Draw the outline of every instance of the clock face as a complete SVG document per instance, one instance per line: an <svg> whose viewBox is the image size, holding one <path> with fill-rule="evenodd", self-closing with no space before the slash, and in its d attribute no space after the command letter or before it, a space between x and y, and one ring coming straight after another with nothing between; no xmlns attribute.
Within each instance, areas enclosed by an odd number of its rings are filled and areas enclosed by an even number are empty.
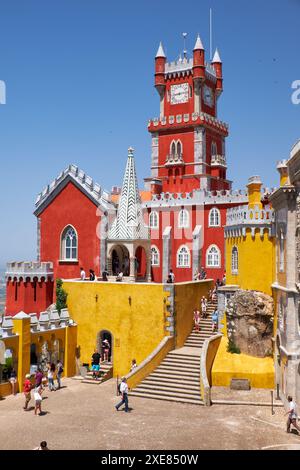
<svg viewBox="0 0 300 470"><path fill-rule="evenodd" d="M188 101L189 90L189 86L187 82L182 84L174 85L171 86L171 104L179 104L184 103Z"/></svg>
<svg viewBox="0 0 300 470"><path fill-rule="evenodd" d="M204 103L210 107L213 107L214 103L214 101L213 90L209 87L205 85L203 89L203 97Z"/></svg>

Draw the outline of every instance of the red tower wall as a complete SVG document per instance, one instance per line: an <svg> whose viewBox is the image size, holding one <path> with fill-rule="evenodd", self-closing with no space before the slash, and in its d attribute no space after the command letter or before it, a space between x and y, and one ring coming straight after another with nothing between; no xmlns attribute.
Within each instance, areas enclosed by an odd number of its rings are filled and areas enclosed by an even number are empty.
<svg viewBox="0 0 300 470"><path fill-rule="evenodd" d="M80 275L80 267L83 267L88 275L89 269L93 269L97 275L100 275L99 256L100 258L100 241L96 233L97 227L101 220L100 216L96 214L97 206L70 181L66 186L45 209L40 215L41 225L41 261L53 261L54 278L78 278ZM72 225L78 233L78 261L74 262L61 261L61 255L60 251L61 245L61 235L64 229L68 225Z"/></svg>
<svg viewBox="0 0 300 470"><path fill-rule="evenodd" d="M6 286L6 315L14 315L22 311L28 314L31 313L39 313L46 310L53 302L53 293L54 285L53 281L32 281L28 280L26 281L8 280Z"/></svg>

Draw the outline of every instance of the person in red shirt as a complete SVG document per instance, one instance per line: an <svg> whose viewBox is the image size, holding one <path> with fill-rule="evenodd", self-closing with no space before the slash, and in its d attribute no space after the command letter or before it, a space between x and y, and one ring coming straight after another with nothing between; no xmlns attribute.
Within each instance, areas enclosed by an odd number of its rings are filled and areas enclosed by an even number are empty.
<svg viewBox="0 0 300 470"><path fill-rule="evenodd" d="M32 385L30 379L30 374L26 374L25 379L24 386L23 390L25 398L25 405L22 409L26 410L28 409L28 405L31 399L31 393Z"/></svg>

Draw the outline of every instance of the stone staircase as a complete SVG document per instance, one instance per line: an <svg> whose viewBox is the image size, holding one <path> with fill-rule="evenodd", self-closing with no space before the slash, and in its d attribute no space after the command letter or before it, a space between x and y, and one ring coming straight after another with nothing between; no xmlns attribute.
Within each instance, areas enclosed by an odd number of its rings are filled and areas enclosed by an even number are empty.
<svg viewBox="0 0 300 470"><path fill-rule="evenodd" d="M201 319L199 333L194 329L188 337L183 347L169 352L159 366L137 386L130 391L129 395L139 397L202 405L200 386L200 359L203 342L212 335L211 324L211 315L217 303L210 302L208 306L206 319Z"/></svg>
<svg viewBox="0 0 300 470"><path fill-rule="evenodd" d="M100 376L97 380L93 378L93 372L89 370L83 380L81 376L81 382L89 384L98 385L103 382L112 378L113 372L113 368L112 363L108 362L106 362L100 364Z"/></svg>

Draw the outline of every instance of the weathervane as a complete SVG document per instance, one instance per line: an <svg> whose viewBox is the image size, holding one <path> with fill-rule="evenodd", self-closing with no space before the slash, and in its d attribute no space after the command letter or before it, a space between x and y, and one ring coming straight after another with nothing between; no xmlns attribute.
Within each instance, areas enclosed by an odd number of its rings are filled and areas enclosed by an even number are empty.
<svg viewBox="0 0 300 470"><path fill-rule="evenodd" d="M189 33L183 32L182 34L184 43L184 46L183 53L185 59L187 57L186 42L186 38L188 34Z"/></svg>

